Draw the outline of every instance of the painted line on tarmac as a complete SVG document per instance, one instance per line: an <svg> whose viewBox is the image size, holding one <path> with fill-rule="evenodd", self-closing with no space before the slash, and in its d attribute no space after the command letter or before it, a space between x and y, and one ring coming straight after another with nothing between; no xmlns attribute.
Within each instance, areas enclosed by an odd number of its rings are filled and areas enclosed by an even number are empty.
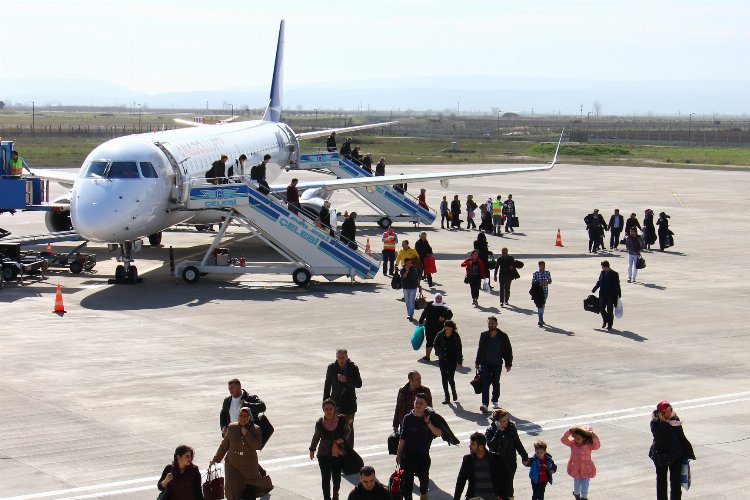
<svg viewBox="0 0 750 500"><path fill-rule="evenodd" d="M673 195L682 207L687 207L687 205L683 203L682 199L678 196L676 192L672 191L672 193Z"/></svg>
<svg viewBox="0 0 750 500"><path fill-rule="evenodd" d="M59 500L66 499L81 499L111 496L143 491L152 490L159 476L148 477L44 492L17 496L0 498L0 500L29 500L55 497ZM650 416L653 410L653 404L622 409L578 415L548 420L537 423L519 424L517 429L527 435L568 428L578 423L595 424L634 418L641 418ZM719 406L750 401L750 391L677 401L671 403L681 411ZM266 467L267 472L271 472L317 465L316 461L309 460L309 455L294 455L261 461L261 465L280 464L274 467ZM357 448L361 458L388 455L387 445L378 444ZM477 430L454 433L456 436L467 437ZM432 448L448 447L447 442L434 443ZM144 483L151 483L145 486L135 486ZM86 493L82 495L72 496L78 493Z"/></svg>

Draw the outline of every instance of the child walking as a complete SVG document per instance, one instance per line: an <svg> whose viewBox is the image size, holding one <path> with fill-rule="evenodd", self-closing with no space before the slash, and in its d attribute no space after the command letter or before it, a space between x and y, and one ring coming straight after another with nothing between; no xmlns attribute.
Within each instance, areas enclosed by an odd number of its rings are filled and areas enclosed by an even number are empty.
<svg viewBox="0 0 750 500"><path fill-rule="evenodd" d="M567 472L574 480L574 489L573 493L576 500L587 500L590 479L596 476L596 469L591 457L591 452L600 448L600 440L590 426L576 426L565 431L561 438L561 442L565 445L571 448L571 454L567 466Z"/></svg>
<svg viewBox="0 0 750 500"><path fill-rule="evenodd" d="M531 481L532 491L532 500L544 500L544 496L547 483L552 483L552 474L556 472L557 468L550 454L547 453L547 444L541 440L534 443L535 455L529 458L525 465L530 466L529 476Z"/></svg>

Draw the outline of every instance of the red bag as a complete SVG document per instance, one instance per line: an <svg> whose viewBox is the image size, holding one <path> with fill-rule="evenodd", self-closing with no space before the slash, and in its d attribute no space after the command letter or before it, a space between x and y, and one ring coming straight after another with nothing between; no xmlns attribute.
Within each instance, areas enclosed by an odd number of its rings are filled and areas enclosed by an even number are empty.
<svg viewBox="0 0 750 500"><path fill-rule="evenodd" d="M428 274L433 274L437 272L436 267L436 263L435 259L433 255L427 255L423 260L423 264L424 272Z"/></svg>
<svg viewBox="0 0 750 500"><path fill-rule="evenodd" d="M389 481L388 489L391 494L391 498L395 500L404 498L401 492L401 482L403 473L403 469L397 468L391 475Z"/></svg>
<svg viewBox="0 0 750 500"><path fill-rule="evenodd" d="M220 500L225 498L224 491L224 478L218 469L215 464L214 465L210 465L206 473L206 480L202 486L203 495L205 500Z"/></svg>

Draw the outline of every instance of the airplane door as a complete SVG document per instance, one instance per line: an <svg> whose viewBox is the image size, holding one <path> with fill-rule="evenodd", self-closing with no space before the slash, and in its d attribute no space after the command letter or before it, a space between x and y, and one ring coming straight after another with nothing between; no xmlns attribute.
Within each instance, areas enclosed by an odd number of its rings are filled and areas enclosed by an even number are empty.
<svg viewBox="0 0 750 500"><path fill-rule="evenodd" d="M172 190L171 203L176 204L184 203L183 194L184 196L184 184L186 171L184 172L174 156L167 148L168 143L155 142L154 144L158 147L167 158L174 174L174 184Z"/></svg>

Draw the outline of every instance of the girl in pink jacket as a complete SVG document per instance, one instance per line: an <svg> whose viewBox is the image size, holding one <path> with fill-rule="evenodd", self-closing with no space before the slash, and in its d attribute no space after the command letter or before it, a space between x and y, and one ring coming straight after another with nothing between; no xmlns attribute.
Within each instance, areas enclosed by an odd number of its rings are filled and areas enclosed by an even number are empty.
<svg viewBox="0 0 750 500"><path fill-rule="evenodd" d="M591 452L600 448L600 440L590 426L572 427L565 431L561 438L562 443L571 448L571 454L568 462L567 469L568 474L574 479L574 495L577 500L587 500L590 479L596 476L596 469L591 457Z"/></svg>

